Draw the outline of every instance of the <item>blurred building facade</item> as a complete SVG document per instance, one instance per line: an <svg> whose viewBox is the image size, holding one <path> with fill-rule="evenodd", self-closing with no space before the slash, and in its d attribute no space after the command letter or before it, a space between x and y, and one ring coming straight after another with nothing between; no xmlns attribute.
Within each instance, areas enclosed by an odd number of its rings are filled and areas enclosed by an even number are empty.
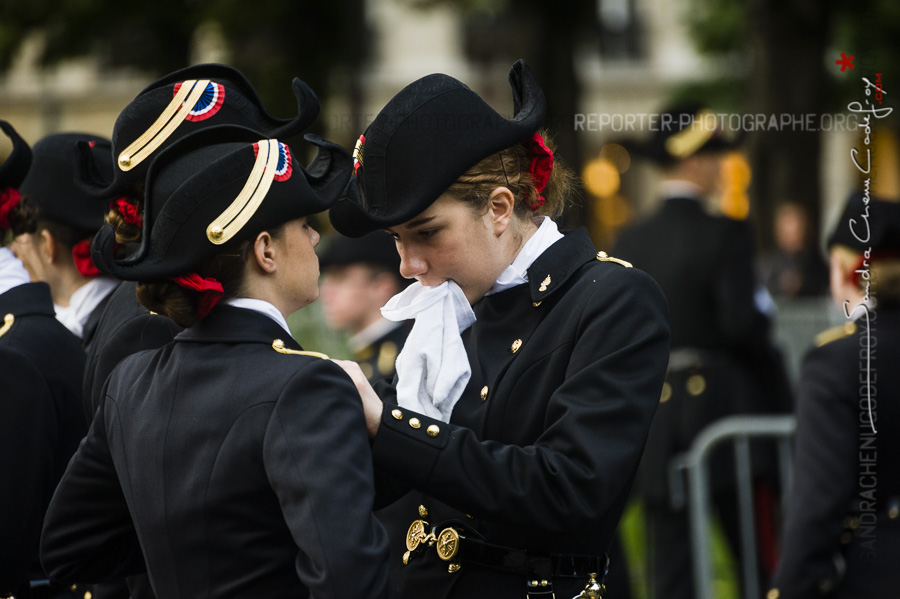
<svg viewBox="0 0 900 599"><path fill-rule="evenodd" d="M693 48L682 16L690 3L661 0L597 0L596 7L601 24L598 43L586 44L576 57L576 71L581 83L580 111L570 123L554 122L555 127L572 127L580 137L586 160L599 155L604 144L625 137L648 135L649 117L659 111L673 86L706 81L731 69L744 67L727 58L716 61L700 56ZM432 72L445 72L467 82L501 112L511 111L509 91L505 83L507 59L475 64L466 54L471 17L463 14L460 2L412 2L408 0L367 0L365 17L372 34L371 54L362 60L362 119L350 119L350 98L330 97L321 112L326 134L341 141L354 139L360 132L352 131L360 121L367 124L390 97L410 81ZM38 35L25 44L11 69L0 76L0 117L11 121L30 143L51 132L76 130L109 135L118 112L155 76L130 70L102 71L92 59L71 60L51 68L39 68L36 61L42 42ZM847 129L823 132L822 172L823 206L820 230L830 229L848 189L853 185L854 170L848 156L856 135ZM637 161L631 161L632 172L622 178L625 192L638 215L652 211L655 174ZM197 31L193 62L228 61L228 51L213 29ZM10 150L0 145L0 157ZM303 76L301 65L295 75Z"/></svg>

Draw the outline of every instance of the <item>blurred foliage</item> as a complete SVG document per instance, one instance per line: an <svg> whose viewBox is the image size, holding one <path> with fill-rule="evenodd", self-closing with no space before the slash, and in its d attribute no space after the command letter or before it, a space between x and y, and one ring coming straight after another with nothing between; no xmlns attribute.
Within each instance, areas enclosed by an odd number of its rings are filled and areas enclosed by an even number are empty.
<svg viewBox="0 0 900 599"><path fill-rule="evenodd" d="M91 55L105 67L135 67L157 77L189 65L196 30L202 25L213 25L222 32L230 63L245 73L254 85L268 108L277 116L289 116L296 111L296 100L290 92L290 79L297 76L306 81L322 99L333 91L334 74L346 74L342 81L354 81L352 74L364 64L369 41L363 13L363 0L347 0L343 2L316 2L308 0L207 0L156 0L152 2L122 2L118 0L2 0L0 11L0 70L7 70L23 41L35 34L42 34L44 42L41 64L52 65L64 59Z"/></svg>
<svg viewBox="0 0 900 599"><path fill-rule="evenodd" d="M829 14L827 28L816 32L797 30L796 35L817 35L823 37L829 53L821 57L826 76L825 107L833 112L845 109L848 102L858 99L860 92L860 79L865 70L883 72L887 90L890 81L897 81L900 74L900 3L895 0L855 0L851 2L839 2L835 0L772 0L757 3L747 0L690 0L685 16L685 22L695 48L704 55L731 56L739 65L725 78L698 86L679 87L675 94L695 96L697 92L706 93L727 107L738 107L746 96L750 68L754 59L750 33L752 5L759 4L768 10L794 13L799 19L808 11L807 2L823 5ZM856 57L854 69L843 73L833 65L842 50Z"/></svg>
<svg viewBox="0 0 900 599"><path fill-rule="evenodd" d="M287 319L292 335L301 345L305 350L322 352L335 359L352 359L352 352L348 344L348 338L345 333L333 330L328 327L325 321L320 302L317 301L291 314Z"/></svg>
<svg viewBox="0 0 900 599"><path fill-rule="evenodd" d="M648 551L647 545L649 532L647 527L643 503L639 500L633 499L626 506L618 528L627 565L630 583L630 596L634 599L647 599L651 596L649 585L651 577L649 570L650 565L647 561ZM713 518L710 543L710 549L713 562L713 582L714 596L721 599L731 599L740 597L740 586L737 570L738 566L718 518ZM685 538L685 545L681 550L690 551L690 540Z"/></svg>
<svg viewBox="0 0 900 599"><path fill-rule="evenodd" d="M747 3L742 0L689 0L689 8L686 12L686 24L690 38L699 52L707 54L727 54L741 51L746 48L748 43L747 18Z"/></svg>

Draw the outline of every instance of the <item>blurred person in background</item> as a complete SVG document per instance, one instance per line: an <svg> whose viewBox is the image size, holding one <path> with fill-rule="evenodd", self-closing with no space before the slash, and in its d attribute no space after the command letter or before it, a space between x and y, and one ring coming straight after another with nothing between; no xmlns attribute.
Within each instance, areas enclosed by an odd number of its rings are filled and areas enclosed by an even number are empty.
<svg viewBox="0 0 900 599"><path fill-rule="evenodd" d="M329 328L350 333L349 344L353 354L352 359L359 363L366 378L373 382L383 378L393 379L395 371L395 362L412 325L412 321L393 322L383 317L380 310L392 297L402 291L410 283L399 275L400 260L393 239L382 231L376 231L359 238L352 238L334 233L320 258L322 311Z"/></svg>
<svg viewBox="0 0 900 599"><path fill-rule="evenodd" d="M893 599L900 593L900 569L896 568L900 547L900 373L896 368L900 361L900 202L886 202L858 193L851 196L828 242L831 296L847 319L843 325L821 333L805 358L797 395L797 427L794 448L793 487L785 519L780 561L767 599L808 599L823 597L838 599Z"/></svg>
<svg viewBox="0 0 900 599"><path fill-rule="evenodd" d="M776 247L761 258L760 263L761 278L766 287L773 296L790 298L797 297L822 296L828 293L828 267L816 247L810 246L808 233L810 225L807 213L804 207L794 202L785 202L776 208L774 233Z"/></svg>
<svg viewBox="0 0 900 599"><path fill-rule="evenodd" d="M55 318L50 289L45 282L30 282L30 276L22 264L5 245L10 229L9 215L20 201L19 185L26 176L31 162L31 149L8 122L0 121L0 128L13 142L13 151L0 168L0 490L0 597L56 599L83 597L84 589L51 584L41 567L38 557L39 541L44 515L55 487L87 429L81 414L81 380L85 359L80 340Z"/></svg>
<svg viewBox="0 0 900 599"><path fill-rule="evenodd" d="M672 337L667 375L636 481L636 495L643 501L647 529L651 596L660 599L694 599L694 589L687 507L672 508L669 468L672 458L688 450L699 432L722 417L740 414L782 412L790 409L789 388L786 370L769 337L770 320L761 301L755 275L752 236L748 223L716 215L711 205L720 187L722 157L736 146L720 128L709 126L709 111L698 104L672 107L662 114L663 125L645 142L633 144L637 154L649 159L663 172L658 195L662 203L654 214L621 233L613 253L643 269L658 282L668 300ZM710 468L712 499L726 537L738 561L741 557L734 460L730 447L713 453ZM754 451L754 475L774 475L772 454ZM774 506L774 490L760 479L756 491L760 505ZM773 563L771 541L762 544L761 570ZM761 529L770 533L775 519L757 513ZM764 584L765 574L760 571L760 585Z"/></svg>

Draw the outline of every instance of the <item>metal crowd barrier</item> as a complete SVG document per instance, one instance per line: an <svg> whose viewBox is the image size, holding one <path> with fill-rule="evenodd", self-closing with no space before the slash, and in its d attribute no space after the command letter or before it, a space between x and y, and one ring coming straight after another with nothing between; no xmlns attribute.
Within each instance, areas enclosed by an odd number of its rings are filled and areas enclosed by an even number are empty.
<svg viewBox="0 0 900 599"><path fill-rule="evenodd" d="M688 451L672 459L669 469L673 509L683 508L686 500L689 513L691 544L693 552L694 581L697 599L713 599L713 572L711 542L711 495L709 477L709 456L723 442L732 441L734 446L735 471L737 480L738 502L744 588L744 597L753 598L761 596L757 578L758 569L753 506L750 446L750 437L774 438L778 445L778 466L781 482L781 503L785 508L789 499L792 477L791 442L796 426L794 415L743 415L724 418L709 425L698 434ZM687 471L688 496L685 495L682 471Z"/></svg>

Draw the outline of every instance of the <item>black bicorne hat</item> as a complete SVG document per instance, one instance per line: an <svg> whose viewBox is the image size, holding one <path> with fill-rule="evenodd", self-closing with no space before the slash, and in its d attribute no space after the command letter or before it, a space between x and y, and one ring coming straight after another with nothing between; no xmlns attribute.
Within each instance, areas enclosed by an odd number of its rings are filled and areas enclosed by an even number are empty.
<svg viewBox="0 0 900 599"><path fill-rule="evenodd" d="M299 78L293 79L292 88L297 99L298 115L291 119L279 119L268 113L254 88L242 73L227 64L198 64L172 73L158 80L146 88L120 113L113 130L112 151L115 166L113 178L102 179L93 166L89 153L84 150L79 173L79 183L95 198L126 194L136 183L143 182L152 159L161 150L180 138L202 129L225 124L241 125L259 131L267 138L285 138L302 132L317 118L320 108L316 94Z"/></svg>
<svg viewBox="0 0 900 599"><path fill-rule="evenodd" d="M32 159L32 153L28 144L7 121L0 120L0 128L12 142L13 148L10 154L0 167L0 191L10 188L18 188L27 175Z"/></svg>
<svg viewBox="0 0 900 599"><path fill-rule="evenodd" d="M337 234L332 235L324 251L319 257L320 267L323 271L330 267L337 267L355 264L364 264L383 268L390 271L399 277L400 259L394 240L383 231L374 231L357 238L353 238Z"/></svg>
<svg viewBox="0 0 900 599"><path fill-rule="evenodd" d="M827 241L827 246L843 245L857 252L862 253L870 249L874 252L884 252L895 253L900 252L900 202L885 201L861 192L854 192L848 199L836 224Z"/></svg>
<svg viewBox="0 0 900 599"><path fill-rule="evenodd" d="M699 153L724 151L735 149L740 144L741 135L728 137L716 115L707 108L699 104L693 103L670 107L662 113L650 138L642 142L626 141L623 145L638 156L642 156L662 166L671 166L688 157Z"/></svg>
<svg viewBox="0 0 900 599"><path fill-rule="evenodd" d="M514 100L514 116L509 120L500 115L466 85L448 75L432 74L410 84L391 99L361 136L354 153L357 180L351 180L344 198L331 209L329 216L334 227L345 235L357 237L375 229L397 225L419 214L438 198L458 177L485 157L528 140L543 122L546 111L544 95L525 62L520 60L511 67L509 78Z"/></svg>
<svg viewBox="0 0 900 599"><path fill-rule="evenodd" d="M101 227L109 207L108 202L99 202L74 183L77 158L75 147L82 144L92 158L94 167L101 176L111 177L112 166L109 140L95 135L82 133L62 133L48 136L38 141L32 148L32 161L28 174L19 188L22 196L39 208L42 217L67 225L79 231L93 233Z"/></svg>
<svg viewBox="0 0 900 599"><path fill-rule="evenodd" d="M344 148L309 134L304 139L319 147L317 156L306 169L298 164L289 147L275 139L267 139L250 129L233 125L223 125L194 133L174 143L153 160L147 175L142 243L138 250L124 259L114 259L115 235L111 226L105 226L98 233L92 246L92 259L101 271L126 280L157 280L194 272L216 255L256 235L267 228L275 227L294 219L327 210L343 191L352 166L350 155Z"/></svg>

